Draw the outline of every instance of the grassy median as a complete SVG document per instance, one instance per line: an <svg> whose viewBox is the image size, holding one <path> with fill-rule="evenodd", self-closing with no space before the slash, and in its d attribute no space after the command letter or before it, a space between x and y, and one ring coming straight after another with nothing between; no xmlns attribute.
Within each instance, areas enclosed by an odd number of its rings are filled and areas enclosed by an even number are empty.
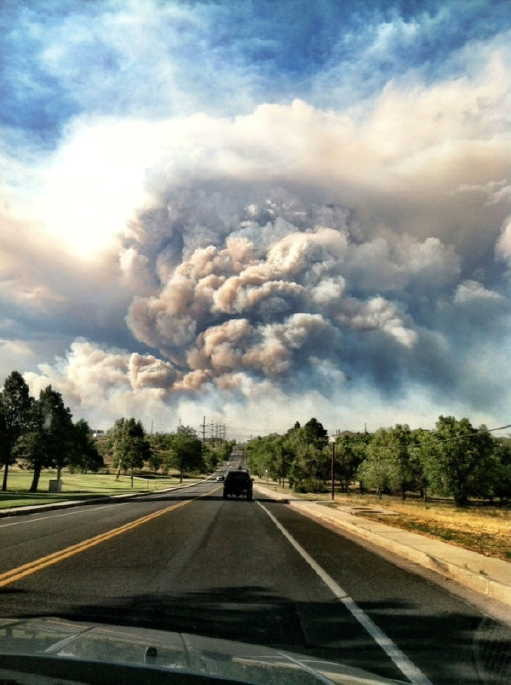
<svg viewBox="0 0 511 685"><path fill-rule="evenodd" d="M45 470L41 475L38 493L28 493L32 480L32 472L15 469L10 469L8 480L8 490L0 493L0 509L33 505L50 504L63 501L84 500L105 496L113 496L127 493L144 492L152 492L177 486L181 483L178 475L161 476L135 476L131 488L131 477L127 475L121 475L116 481L116 475L103 473L95 474L62 473L62 489L60 493L49 492L49 480L56 480L57 474L54 470ZM187 478L183 481L186 485L197 481L201 478Z"/></svg>
<svg viewBox="0 0 511 685"><path fill-rule="evenodd" d="M255 479L259 484L295 498L318 501L341 508L362 507L386 510L393 515L359 511L352 511L355 515L374 520L402 529L417 533L471 550L487 556L498 558L507 561L511 561L511 508L474 504L462 509L455 507L453 503L445 500L424 502L418 499L405 499L385 495L381 498L368 493L363 495L356 492L348 494L335 492L335 501L332 503L330 493L300 495L271 481L267 484L265 479Z"/></svg>

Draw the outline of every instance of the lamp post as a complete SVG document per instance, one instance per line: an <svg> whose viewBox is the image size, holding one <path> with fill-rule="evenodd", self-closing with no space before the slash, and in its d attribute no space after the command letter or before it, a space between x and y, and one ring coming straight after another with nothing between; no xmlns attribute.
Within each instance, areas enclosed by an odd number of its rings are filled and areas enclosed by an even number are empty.
<svg viewBox="0 0 511 685"><path fill-rule="evenodd" d="M335 451L335 436L330 436L330 440L332 448L331 457L331 496L332 502L335 498L334 481L334 473Z"/></svg>

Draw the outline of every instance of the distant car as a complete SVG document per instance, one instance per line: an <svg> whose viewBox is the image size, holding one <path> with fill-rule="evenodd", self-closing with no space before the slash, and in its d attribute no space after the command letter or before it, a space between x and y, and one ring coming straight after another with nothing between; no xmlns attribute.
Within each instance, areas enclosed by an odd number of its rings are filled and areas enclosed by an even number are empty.
<svg viewBox="0 0 511 685"><path fill-rule="evenodd" d="M220 474L216 476L216 481L223 481L225 480L225 476L222 474Z"/></svg>
<svg viewBox="0 0 511 685"><path fill-rule="evenodd" d="M225 479L223 489L223 498L227 499L229 495L235 495L236 497L245 496L248 502L253 500L253 480L246 470L237 470L235 471L229 471Z"/></svg>

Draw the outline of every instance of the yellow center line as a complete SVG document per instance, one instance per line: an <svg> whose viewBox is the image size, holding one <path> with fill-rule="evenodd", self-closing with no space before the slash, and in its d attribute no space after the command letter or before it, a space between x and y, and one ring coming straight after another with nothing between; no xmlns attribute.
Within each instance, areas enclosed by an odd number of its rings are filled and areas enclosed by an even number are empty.
<svg viewBox="0 0 511 685"><path fill-rule="evenodd" d="M203 494L192 499L183 501L153 513L140 518L116 528L36 560L1 574L0 575L0 588L19 580L36 572L113 538L148 522L176 509L186 505L215 491L214 490Z"/></svg>

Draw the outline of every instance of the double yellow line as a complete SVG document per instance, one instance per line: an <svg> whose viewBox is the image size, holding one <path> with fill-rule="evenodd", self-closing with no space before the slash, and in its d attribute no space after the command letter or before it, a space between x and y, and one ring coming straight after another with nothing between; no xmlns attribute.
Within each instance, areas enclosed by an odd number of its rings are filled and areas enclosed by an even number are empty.
<svg viewBox="0 0 511 685"><path fill-rule="evenodd" d="M208 492L192 499L183 501L156 512L140 518L134 521L79 543L6 572L0 575L0 588L4 587L34 573L104 542L142 525L171 511L189 504L193 501L212 493Z"/></svg>

